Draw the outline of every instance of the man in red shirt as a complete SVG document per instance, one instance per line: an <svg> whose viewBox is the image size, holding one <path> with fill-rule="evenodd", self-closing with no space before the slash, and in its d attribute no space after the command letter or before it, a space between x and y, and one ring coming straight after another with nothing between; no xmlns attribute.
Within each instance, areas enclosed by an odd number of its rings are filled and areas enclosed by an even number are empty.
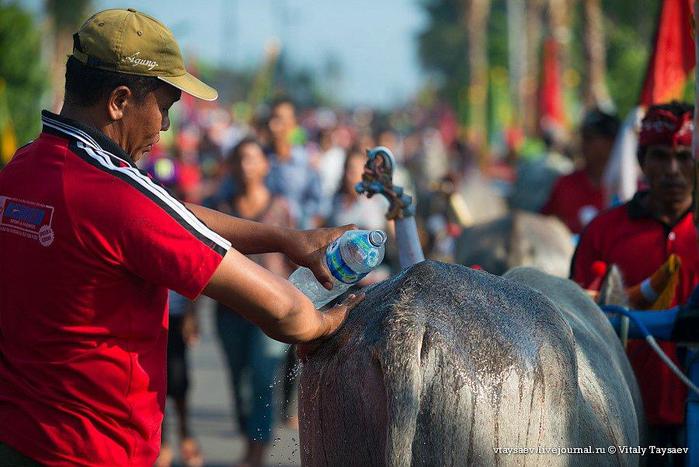
<svg viewBox="0 0 699 467"><path fill-rule="evenodd" d="M555 183L548 200L541 211L543 214L556 216L562 220L573 234L580 234L586 224L590 222L604 207L605 197L601 179L609 157L620 123L617 117L596 109L589 112L584 119L581 128L581 150L585 163L584 167L559 178Z"/></svg>
<svg viewBox="0 0 699 467"><path fill-rule="evenodd" d="M347 228L300 232L236 219L195 205L183 205L136 167L135 162L149 153L169 124L168 110L183 91L205 100L216 100L217 92L187 73L172 33L157 20L131 9L102 11L89 19L74 37L74 50L67 62L65 103L60 115L43 112L43 131L36 140L19 150L0 175L0 465L95 466L152 466L159 451L166 382L167 298L169 288L191 299L203 293L241 313L275 339L291 343L309 342L334 332L361 295L325 313L319 312L305 296L286 281L247 259L244 254L281 251L298 264L309 266L324 285L329 286L330 273L323 264L325 246Z"/></svg>
<svg viewBox="0 0 699 467"><path fill-rule="evenodd" d="M691 211L694 163L691 148L693 126L692 121L693 107L678 103L650 107L641 126L638 154L640 164L649 186L648 191L640 192L628 203L602 213L590 223L583 233L571 266L572 279L587 288L593 280L592 262L599 261L618 265L628 286L636 285L648 277L664 263L671 254L677 254L681 260L680 274L673 305L687 301L693 289L699 282L699 255L693 216ZM643 397L646 417L651 428L649 443L659 446L669 443L677 448L685 441L678 436L684 420L684 411L687 392L683 384L658 357L644 341L631 341L627 353L636 374ZM661 341L660 346L674 361L678 361L675 344Z"/></svg>

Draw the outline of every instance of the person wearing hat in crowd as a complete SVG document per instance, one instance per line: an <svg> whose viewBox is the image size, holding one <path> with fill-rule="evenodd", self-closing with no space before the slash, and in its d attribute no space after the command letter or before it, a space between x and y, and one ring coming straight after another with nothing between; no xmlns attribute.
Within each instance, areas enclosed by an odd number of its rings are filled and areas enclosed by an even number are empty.
<svg viewBox="0 0 699 467"><path fill-rule="evenodd" d="M587 223L593 219L605 206L605 195L602 183L602 177L618 131L620 123L617 117L594 108L586 114L581 126L581 150L584 162L583 167L567 175L559 177L554 184L548 200L540 211L544 214L556 216L568 227L573 234L580 234Z"/></svg>
<svg viewBox="0 0 699 467"><path fill-rule="evenodd" d="M653 274L673 254L679 256L681 263L676 291L671 306L687 302L695 286L699 285L699 253L692 209L692 193L694 182L694 160L691 148L692 142L694 107L687 104L675 102L668 104L651 106L643 119L639 136L638 159L649 189L639 192L627 203L604 212L590 222L582 234L571 265L571 278L587 289L594 280L593 264L599 261L619 267L627 286L634 286ZM687 390L683 384L643 340L631 340L627 352L642 394L646 419L650 427L648 445L680 447L685 444L682 434ZM676 346L670 342L659 342L662 348L675 363L679 362ZM651 463L668 461L662 459L651 459Z"/></svg>
<svg viewBox="0 0 699 467"><path fill-rule="evenodd" d="M134 165L148 155L170 123L168 111L183 91L203 100L216 100L217 92L185 71L179 48L171 32L156 19L131 9L113 9L94 14L74 36L73 54L67 60L65 101L59 116L44 110L42 131L36 140L20 149L0 174L0 404L0 465L93 466L152 466L158 456L166 391L167 296L169 288L192 300L203 293L239 312L273 338L290 343L309 342L333 333L362 296L358 295L322 314L291 284L248 259L243 255L276 251L311 269L321 283L330 288L330 274L323 262L325 247L350 227L309 231L299 231L245 221L191 204L185 206Z"/></svg>

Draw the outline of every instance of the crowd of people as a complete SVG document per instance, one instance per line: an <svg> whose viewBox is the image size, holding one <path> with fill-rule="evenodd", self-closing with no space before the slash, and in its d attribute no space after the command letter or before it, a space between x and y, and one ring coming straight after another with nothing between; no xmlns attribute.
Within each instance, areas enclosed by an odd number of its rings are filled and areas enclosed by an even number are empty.
<svg viewBox="0 0 699 467"><path fill-rule="evenodd" d="M362 108L353 112L316 108L297 110L292 100L283 97L262 110L252 125L236 122L234 116L219 106L205 105L189 114L172 149L157 151L149 161L149 171L188 197L205 201L206 205L242 218L302 228L355 224L364 229L392 229L385 219L388 204L382 198L359 195L354 188L361 179L367 157L366 150L378 145L390 148L400 164L395 183L405 187L418 201L418 224L427 257L452 260L454 241L446 242L468 226L449 203L439 202L462 190L476 172L496 196L508 199L510 207L558 217L569 229L572 242L577 242L587 225L610 206L610 195L604 191L603 176L621 123L615 115L593 108L582 117L578 134L567 146L546 139L543 151L492 158L485 163L451 132L448 112L427 113L418 108L407 108L385 117ZM288 417L293 425L293 408L274 408L274 397L269 383L283 370L292 379L293 354L241 319L219 310L216 323L221 344L229 366L239 426L248 440L246 463L259 466L268 447L275 416ZM658 230L658 235L680 239L677 245L692 244L692 220L687 204L689 185L647 169L647 158L638 157L646 177L639 181L639 195L628 205ZM651 421L668 440L681 424L684 389L642 344L633 344L631 356L641 380ZM592 284L590 263L598 259L618 265L630 283L638 282L660 266L676 249L669 247L658 251L658 258L619 258L620 245L609 245L609 251L590 251L590 239L600 228L593 228L584 235L570 276L586 288ZM682 191L681 213L661 221L640 201L654 184ZM294 268L282 256L266 255L258 260L263 266L286 278ZM686 281L682 280L682 302L694 286L694 255L684 251ZM372 280L379 280L396 270L396 251L389 252L385 268ZM614 230L627 239L622 219L602 228L606 239ZM692 108L674 103L666 112L684 115ZM170 181L157 172L160 164L167 165ZM651 372L661 371L665 382L646 377ZM244 394L256 394L254 400L244 401ZM680 233L675 232L679 224L688 226ZM673 345L666 344L676 361Z"/></svg>
<svg viewBox="0 0 699 467"><path fill-rule="evenodd" d="M356 224L359 228L393 230L385 218L388 203L380 197L368 198L355 192L367 159L366 150L379 145L389 147L400 164L394 183L406 188L418 203L417 220L426 256L444 260L453 260L454 238L477 219L464 220L452 203L443 201L460 192L467 210L469 201L465 186L477 173L494 196L507 200L511 209L523 209L559 218L571 232L571 242L577 242L588 224L611 205L602 180L621 123L615 115L593 108L582 117L577 134L566 143L545 138L540 150L527 153L527 145L511 146L504 156L480 157L452 131L451 113L442 109L430 113L413 106L384 116L364 108L353 111L322 108L297 109L290 98L280 98L261 108L252 123L236 121L235 115L219 105L206 104L186 109L173 146L155 149L145 169L187 199L200 201L213 208L246 219L301 228ZM293 352L269 339L262 332L237 316L220 309L216 315L216 327L229 369L240 430L248 440L245 463L260 466L272 435L273 423L280 416L294 425L294 407L275 408L271 384L280 371L286 372L284 401L293 400L290 385L294 363ZM626 259L588 251L593 229L584 236L572 270L572 278L587 288L593 281L589 277L590 261L602 260L619 265L630 283L660 266L672 250L658 250L658 258L647 258L642 268L626 265ZM286 278L295 266L280 255L265 255L256 259L261 265ZM658 415L653 402L647 403L652 422L677 426L682 417L678 408L670 418ZM384 267L365 283L380 280L397 270L396 251L390 250ZM656 358L645 350L632 354L639 374L647 374L649 362ZM650 401L670 397L654 382L640 383ZM639 193L644 193L658 181L648 169L644 180L639 180ZM674 217L651 224L672 233L679 220ZM670 112L691 112L689 107L672 104ZM667 382L678 395L682 390L678 383ZM690 277L686 282L685 298L694 283ZM691 277L693 260L687 259L686 271ZM645 158L638 158L642 169L647 165ZM621 226L605 226L604 233ZM693 221L685 216L683 222L690 226ZM645 208L647 218L657 218ZM654 361L655 370L661 371L661 365ZM683 203L681 215L689 211Z"/></svg>
<svg viewBox="0 0 699 467"><path fill-rule="evenodd" d="M354 124L363 117L360 113L343 115L322 108L302 113L303 125L298 122L296 106L291 99L283 98L274 101L253 125L238 122L222 106L207 104L188 109L172 146L157 146L142 166L151 176L184 200L203 203L216 210L241 218L283 227L312 228L353 224L362 229L392 230L385 217L388 204L382 197L367 198L356 193L355 186L361 179L367 157L366 151L380 142L403 160L404 145L395 129L363 127ZM245 465L261 465L273 436L273 424L281 417L289 426L297 426L295 401L295 354L289 347L268 337L256 326L219 304L216 313L216 329L228 369L237 424L246 441ZM192 465L200 464L202 456L189 429L183 393L188 387L186 347L181 344L192 341L181 336L189 334L187 314L181 311L182 297L177 296L171 302L170 346L168 363L175 371L169 371L168 394L173 400L178 418L181 457ZM253 255L254 261L278 275L287 278L296 266L280 254ZM366 285L389 277L390 264L375 271L361 282ZM173 457L173 448L165 442L158 465L169 465ZM285 395L278 402L275 398L275 380L283 379ZM413 137L416 152L421 146L422 131L416 131ZM401 168L402 183L414 183L410 173Z"/></svg>

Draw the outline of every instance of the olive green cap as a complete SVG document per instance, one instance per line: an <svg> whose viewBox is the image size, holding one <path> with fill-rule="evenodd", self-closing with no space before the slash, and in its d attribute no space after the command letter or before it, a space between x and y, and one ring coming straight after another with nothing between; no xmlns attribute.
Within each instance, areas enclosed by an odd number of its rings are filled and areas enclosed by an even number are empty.
<svg viewBox="0 0 699 467"><path fill-rule="evenodd" d="M203 100L212 101L218 98L218 92L186 71L179 47L171 31L164 25L153 17L130 8L105 10L95 14L84 23L74 37L73 57L88 66L100 69L135 75L156 77L185 92Z"/></svg>

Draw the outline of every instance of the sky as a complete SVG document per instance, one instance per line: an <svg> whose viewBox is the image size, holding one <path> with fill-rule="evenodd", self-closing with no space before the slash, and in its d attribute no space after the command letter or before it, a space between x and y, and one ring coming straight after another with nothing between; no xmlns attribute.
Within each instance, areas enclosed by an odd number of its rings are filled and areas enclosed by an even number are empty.
<svg viewBox="0 0 699 467"><path fill-rule="evenodd" d="M323 87L348 105L390 106L414 95L424 78L417 57L417 35L426 25L426 17L416 0L131 0L93 0L96 9L133 7L157 18L172 29L185 56L192 55L212 63L249 67L260 63L264 55L265 45L275 38L281 41L283 49L292 64L311 68L322 80ZM333 56L340 70L340 79L328 81L326 70ZM19 2L39 13L43 0L25 0Z"/></svg>

